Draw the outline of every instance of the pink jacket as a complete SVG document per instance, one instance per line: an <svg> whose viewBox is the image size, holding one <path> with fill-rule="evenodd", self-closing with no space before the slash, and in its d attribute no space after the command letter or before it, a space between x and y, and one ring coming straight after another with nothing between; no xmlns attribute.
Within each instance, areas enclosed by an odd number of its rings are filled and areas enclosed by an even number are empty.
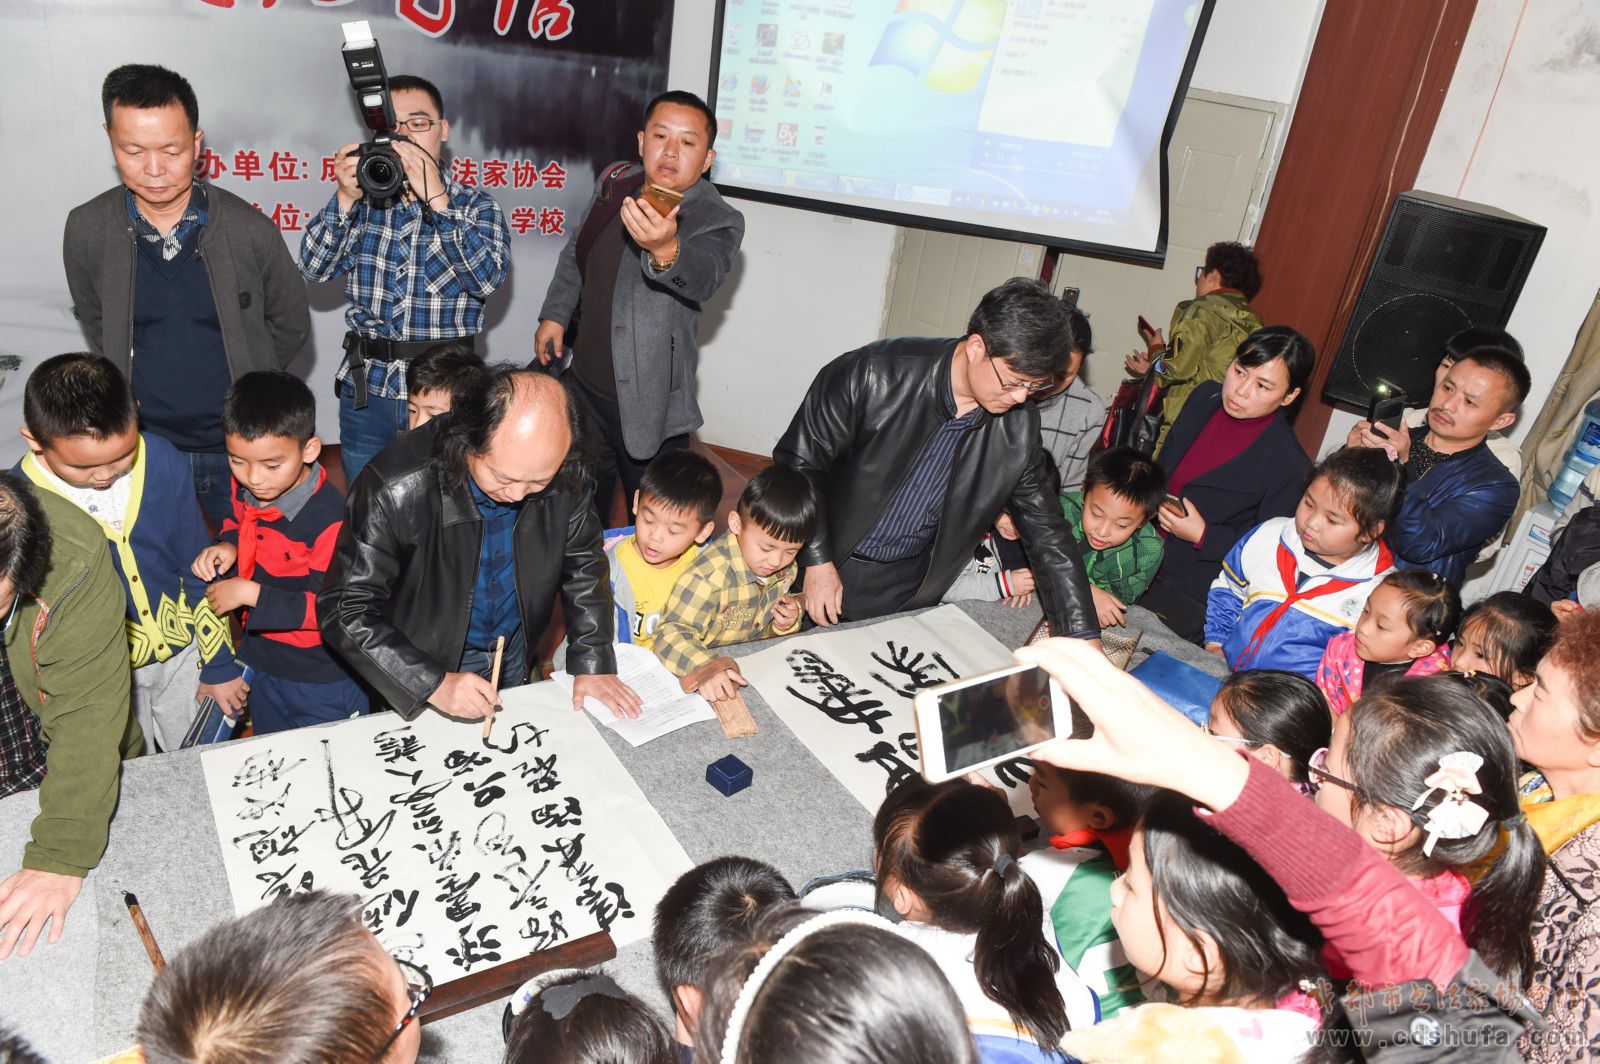
<svg viewBox="0 0 1600 1064"><path fill-rule="evenodd" d="M1424 978L1443 988L1449 984L1469 957L1468 946L1436 904L1351 830L1293 792L1287 783L1260 760L1250 759L1250 774L1244 790L1231 806L1210 816L1212 824L1250 854L1284 891L1290 903L1308 916L1342 955L1355 978L1378 988Z"/></svg>
<svg viewBox="0 0 1600 1064"><path fill-rule="evenodd" d="M1316 670L1316 683L1326 696L1333 716L1340 715L1361 696L1365 661L1357 655L1354 631L1346 631L1331 639ZM1431 655L1415 660L1405 673L1407 677L1423 676L1448 671L1450 664L1448 643L1439 645Z"/></svg>

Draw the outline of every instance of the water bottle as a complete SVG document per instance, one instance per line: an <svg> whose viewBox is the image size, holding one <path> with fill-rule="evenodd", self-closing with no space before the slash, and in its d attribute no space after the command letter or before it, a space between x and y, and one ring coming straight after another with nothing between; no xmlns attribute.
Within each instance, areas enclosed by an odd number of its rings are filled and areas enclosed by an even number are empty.
<svg viewBox="0 0 1600 1064"><path fill-rule="evenodd" d="M1548 491L1549 501L1562 511L1572 499L1587 476L1600 462L1600 396L1586 405L1561 469L1552 482Z"/></svg>

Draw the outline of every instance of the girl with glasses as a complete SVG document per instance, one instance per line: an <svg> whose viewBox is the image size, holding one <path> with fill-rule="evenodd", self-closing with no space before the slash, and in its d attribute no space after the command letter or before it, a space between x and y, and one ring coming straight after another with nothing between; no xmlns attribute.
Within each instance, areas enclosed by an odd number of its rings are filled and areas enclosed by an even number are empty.
<svg viewBox="0 0 1600 1064"><path fill-rule="evenodd" d="M1263 762L1304 793L1309 793L1308 764L1313 752L1330 744L1331 720L1326 701L1317 686L1300 674L1276 670L1256 670L1232 675L1214 697L1206 731L1221 742L1241 747L1248 755Z"/></svg>
<svg viewBox="0 0 1600 1064"><path fill-rule="evenodd" d="M1537 837L1518 807L1518 760L1504 722L1461 677L1443 674L1400 681L1384 692L1364 697L1335 721L1330 747L1313 758L1310 775L1318 805L1357 833L1406 876L1462 932L1467 943L1509 984L1525 987L1533 969L1530 927L1538 902L1545 865Z"/></svg>

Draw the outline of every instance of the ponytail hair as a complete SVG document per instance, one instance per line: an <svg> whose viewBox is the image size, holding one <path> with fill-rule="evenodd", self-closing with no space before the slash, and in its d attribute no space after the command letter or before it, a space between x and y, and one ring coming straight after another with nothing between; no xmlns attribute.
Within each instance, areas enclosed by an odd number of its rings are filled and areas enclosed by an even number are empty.
<svg viewBox="0 0 1600 1064"><path fill-rule="evenodd" d="M1301 981L1317 979L1324 973L1319 953L1323 939L1307 916L1294 908L1276 882L1245 851L1195 814L1193 801L1175 792L1161 791L1149 802L1141 822L1145 861L1149 870L1157 927L1163 909L1203 959L1208 955L1199 937L1203 933L1211 940L1220 959L1220 971L1203 971L1200 994L1209 999L1271 1003L1299 987Z"/></svg>
<svg viewBox="0 0 1600 1064"><path fill-rule="evenodd" d="M986 996L997 1004L1046 1051L1053 1051L1070 1028L1065 1005L1055 979L1061 959L1043 936L1044 909L1038 888L1016 861L1021 841L1007 801L991 790L957 779L934 785L913 776L889 794L875 817L873 832L880 894L890 879L915 892L929 910L931 924L952 933L976 933L974 962L977 979Z"/></svg>
<svg viewBox="0 0 1600 1064"><path fill-rule="evenodd" d="M1437 646L1444 646L1456 632L1462 615L1460 596L1455 586L1431 570L1402 570L1390 574L1381 582L1400 592L1405 599L1407 624L1417 638L1431 641Z"/></svg>
<svg viewBox="0 0 1600 1064"><path fill-rule="evenodd" d="M1481 792L1469 798L1489 813L1478 833L1463 839L1436 838L1431 855L1423 856L1422 843L1396 863L1411 874L1436 875L1447 870L1473 871L1492 861L1476 880L1461 912L1464 940L1506 981L1527 988L1533 967L1531 924L1541 896L1545 864L1543 848L1520 808L1517 789L1518 762L1506 723L1465 678L1448 673L1403 679L1379 693L1359 699L1351 709L1347 761L1352 782L1360 789L1352 795L1352 811L1383 804L1408 813L1419 828L1445 797L1444 791L1430 788L1425 779L1439 770L1441 759L1455 752L1472 752L1483 759L1476 773ZM1427 799L1414 811L1413 804L1426 793Z"/></svg>
<svg viewBox="0 0 1600 1064"><path fill-rule="evenodd" d="M1395 519L1403 496L1404 476L1401 467L1389 458L1384 450L1366 447L1353 448L1346 446L1332 452L1310 468L1304 478L1307 488L1318 478L1325 478L1337 498L1347 506L1365 542L1375 542Z"/></svg>

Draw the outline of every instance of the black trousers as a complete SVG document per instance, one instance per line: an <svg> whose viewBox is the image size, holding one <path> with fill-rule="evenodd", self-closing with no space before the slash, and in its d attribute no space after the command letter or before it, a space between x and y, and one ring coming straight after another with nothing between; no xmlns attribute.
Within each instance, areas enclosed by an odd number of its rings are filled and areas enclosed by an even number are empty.
<svg viewBox="0 0 1600 1064"><path fill-rule="evenodd" d="M1185 593L1157 581L1138 599L1137 604L1157 615L1178 637L1197 644L1203 643L1206 606L1203 602L1198 602Z"/></svg>
<svg viewBox="0 0 1600 1064"><path fill-rule="evenodd" d="M839 567L839 575L844 586L843 607L844 619L854 621L865 620L885 616L899 611L917 591L926 573L928 555L922 554L907 559L891 562L878 562L854 554Z"/></svg>
<svg viewBox="0 0 1600 1064"><path fill-rule="evenodd" d="M595 480L594 506L603 529L610 527L613 494L620 478L629 525L635 521L634 498L651 458L639 461L629 454L624 441L621 413L617 401L593 391L574 374L568 374L566 380L581 402L587 455ZM690 448L690 439L686 433L664 439L657 453Z"/></svg>

